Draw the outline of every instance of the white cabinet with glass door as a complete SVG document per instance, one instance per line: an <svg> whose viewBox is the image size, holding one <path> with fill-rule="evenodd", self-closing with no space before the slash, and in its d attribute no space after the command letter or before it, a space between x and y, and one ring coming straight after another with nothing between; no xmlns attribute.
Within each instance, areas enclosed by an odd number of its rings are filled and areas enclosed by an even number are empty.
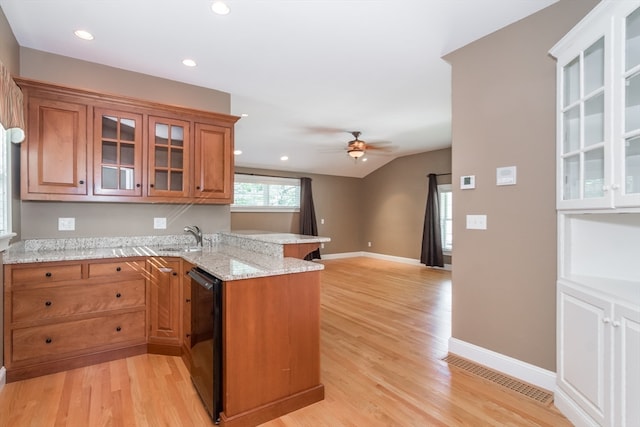
<svg viewBox="0 0 640 427"><path fill-rule="evenodd" d="M598 13L589 15L552 49L551 53L558 59L558 142L557 146L558 156L557 203L558 209L592 209L640 206L640 20L639 1L605 1L597 7Z"/></svg>

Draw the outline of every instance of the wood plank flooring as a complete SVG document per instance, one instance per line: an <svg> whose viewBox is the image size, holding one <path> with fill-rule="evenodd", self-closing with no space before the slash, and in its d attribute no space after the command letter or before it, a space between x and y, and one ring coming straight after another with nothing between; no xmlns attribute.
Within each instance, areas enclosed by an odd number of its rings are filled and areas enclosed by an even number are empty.
<svg viewBox="0 0 640 427"><path fill-rule="evenodd" d="M450 326L450 276L448 272L366 258L351 258L338 260L326 260L322 280L322 322L321 326L322 378L326 392L325 400L267 423L262 427L407 426L572 426L552 405L543 405L448 365L440 360L446 355ZM94 426L170 426L211 427L211 423L193 388L180 357L142 355L6 385L0 392L0 427Z"/></svg>

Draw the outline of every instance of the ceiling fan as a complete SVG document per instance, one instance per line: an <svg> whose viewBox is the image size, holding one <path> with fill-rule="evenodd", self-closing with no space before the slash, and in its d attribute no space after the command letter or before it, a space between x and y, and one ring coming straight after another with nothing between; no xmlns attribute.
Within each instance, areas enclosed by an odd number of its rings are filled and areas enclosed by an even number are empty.
<svg viewBox="0 0 640 427"><path fill-rule="evenodd" d="M383 143L367 143L359 139L361 132L359 131L353 131L349 133L353 134L354 140L348 142L347 151L348 155L356 160L363 156L367 150L377 150L388 151L388 149L379 145Z"/></svg>

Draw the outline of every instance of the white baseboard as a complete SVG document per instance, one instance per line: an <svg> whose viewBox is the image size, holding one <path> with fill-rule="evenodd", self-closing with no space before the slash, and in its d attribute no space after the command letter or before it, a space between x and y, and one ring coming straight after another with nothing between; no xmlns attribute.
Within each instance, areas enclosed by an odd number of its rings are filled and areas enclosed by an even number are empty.
<svg viewBox="0 0 640 427"><path fill-rule="evenodd" d="M593 427L598 427L598 423L595 421L570 398L561 388L556 386L554 393L554 404L563 415L576 426Z"/></svg>
<svg viewBox="0 0 640 427"><path fill-rule="evenodd" d="M3 366L1 367L0 368L0 391L6 383L6 370L4 366Z"/></svg>
<svg viewBox="0 0 640 427"><path fill-rule="evenodd" d="M356 257L368 257L378 259L413 265L422 265L418 259L414 259L402 257L388 255L375 253L371 252L362 251L358 252L341 253L322 255L322 259L338 259ZM445 264L444 268L434 267L430 268L442 269L450 271L452 267L451 264Z"/></svg>
<svg viewBox="0 0 640 427"><path fill-rule="evenodd" d="M449 352L483 365L549 391L555 391L556 375L555 373L502 354L451 337L449 340Z"/></svg>

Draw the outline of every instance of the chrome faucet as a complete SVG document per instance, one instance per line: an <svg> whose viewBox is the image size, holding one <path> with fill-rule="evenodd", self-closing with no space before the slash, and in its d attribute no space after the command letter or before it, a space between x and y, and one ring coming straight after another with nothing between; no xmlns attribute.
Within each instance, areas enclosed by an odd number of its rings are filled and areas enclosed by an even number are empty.
<svg viewBox="0 0 640 427"><path fill-rule="evenodd" d="M203 245L202 238L203 240L202 233L202 232L198 226L193 225L191 226L186 226L184 227L184 231L189 233L193 235L195 237L197 246L198 246L202 247Z"/></svg>

